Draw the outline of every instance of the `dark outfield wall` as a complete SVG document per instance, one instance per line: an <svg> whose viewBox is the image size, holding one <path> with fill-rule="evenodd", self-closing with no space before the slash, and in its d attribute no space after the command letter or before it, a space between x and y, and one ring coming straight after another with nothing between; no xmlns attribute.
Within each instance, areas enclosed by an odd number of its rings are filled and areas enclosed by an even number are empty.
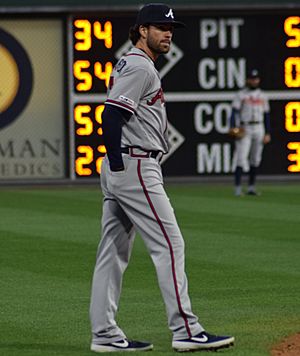
<svg viewBox="0 0 300 356"><path fill-rule="evenodd" d="M117 6L122 8L127 7L135 7L148 2L164 2L163 0L159 1L151 0L147 1L125 0L127 1L117 0L87 0L83 3L82 0L30 0L26 1L22 0L0 0L0 11L3 12L7 10L4 8L24 7L39 7L37 8L46 7L74 7L72 6L81 7L113 7ZM274 6L287 7L291 8L300 6L300 0L287 1L277 0L201 0L174 0L165 2L173 6L174 5L178 7L187 7L190 5L203 7L204 6L230 7L232 6L236 7L251 6L255 7Z"/></svg>

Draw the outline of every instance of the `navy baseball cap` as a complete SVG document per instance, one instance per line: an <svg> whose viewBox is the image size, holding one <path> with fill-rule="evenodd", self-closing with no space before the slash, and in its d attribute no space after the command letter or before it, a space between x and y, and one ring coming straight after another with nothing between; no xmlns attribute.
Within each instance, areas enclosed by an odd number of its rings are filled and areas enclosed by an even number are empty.
<svg viewBox="0 0 300 356"><path fill-rule="evenodd" d="M260 77L259 72L257 69L251 69L248 73L247 78L251 79L258 78Z"/></svg>
<svg viewBox="0 0 300 356"><path fill-rule="evenodd" d="M171 24L174 28L187 27L184 23L175 20L174 12L172 8L167 5L159 3L150 3L141 8L137 16L136 25L153 24Z"/></svg>

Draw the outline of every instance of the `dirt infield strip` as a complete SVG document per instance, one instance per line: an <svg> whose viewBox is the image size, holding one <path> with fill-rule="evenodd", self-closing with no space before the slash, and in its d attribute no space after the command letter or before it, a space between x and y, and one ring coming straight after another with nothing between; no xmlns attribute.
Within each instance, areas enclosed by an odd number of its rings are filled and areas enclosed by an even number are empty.
<svg viewBox="0 0 300 356"><path fill-rule="evenodd" d="M297 333L297 334L290 336L289 337L285 339L277 345L275 345L271 351L271 356L299 356L300 354L300 333Z"/></svg>

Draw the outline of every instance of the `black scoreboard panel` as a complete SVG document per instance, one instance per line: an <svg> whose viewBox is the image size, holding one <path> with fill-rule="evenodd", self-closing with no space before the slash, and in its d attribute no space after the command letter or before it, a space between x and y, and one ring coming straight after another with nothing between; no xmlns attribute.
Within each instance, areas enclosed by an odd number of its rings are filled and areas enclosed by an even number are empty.
<svg viewBox="0 0 300 356"><path fill-rule="evenodd" d="M239 11L176 11L176 17L187 24L187 29L175 30L172 49L169 54L160 57L157 63L162 79L170 125L170 153L162 164L166 176L195 176L232 174L235 162L234 144L227 135L231 101L236 91L244 86L247 68L256 68L260 71L262 79L262 87L269 97L271 109L272 142L266 146L260 171L267 175L297 175L300 171L300 14L297 10ZM98 176L101 171L101 164L105 151L102 138L101 117L106 90L112 68L120 56L129 49L128 30L135 20L135 13L104 13L100 13L74 15L69 18L69 70L71 74L69 93L71 158L71 178L78 179Z"/></svg>

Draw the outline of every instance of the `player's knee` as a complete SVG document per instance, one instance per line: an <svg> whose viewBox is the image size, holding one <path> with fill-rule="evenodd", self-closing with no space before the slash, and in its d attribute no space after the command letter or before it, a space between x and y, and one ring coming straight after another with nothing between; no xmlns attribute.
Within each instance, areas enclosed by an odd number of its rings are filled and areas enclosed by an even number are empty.
<svg viewBox="0 0 300 356"><path fill-rule="evenodd" d="M171 245L172 243L172 248L175 254L178 250L180 252L184 250L185 248L185 243L183 238L182 235L174 235L176 236L172 236Z"/></svg>
<svg viewBox="0 0 300 356"><path fill-rule="evenodd" d="M236 164L237 167L243 167L241 168L245 169L243 168L247 166L247 163L245 159L241 158L239 159L238 157Z"/></svg>
<svg viewBox="0 0 300 356"><path fill-rule="evenodd" d="M250 160L250 166L257 168L259 167L261 160L257 159L252 159L254 160Z"/></svg>

